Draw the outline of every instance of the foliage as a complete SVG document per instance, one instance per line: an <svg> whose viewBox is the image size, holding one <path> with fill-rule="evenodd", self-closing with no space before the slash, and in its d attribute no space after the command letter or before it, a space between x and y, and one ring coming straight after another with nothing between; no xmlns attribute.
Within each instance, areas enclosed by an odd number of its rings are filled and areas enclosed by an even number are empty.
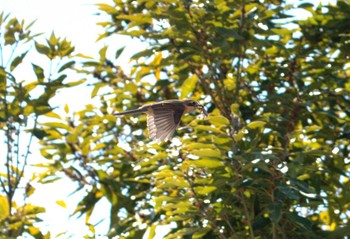
<svg viewBox="0 0 350 239"><path fill-rule="evenodd" d="M34 223L41 221L39 214L45 212L45 208L27 203L26 200L35 190L31 183L35 178L25 174L25 170L28 166L32 147L33 137L44 138L45 132L39 129L39 118L53 112L49 102L60 88L66 88L78 82L62 83L67 76L63 72L74 65L74 61L67 61L74 49L68 41L56 38L54 34L47 40L47 44L40 44L34 40L40 34L34 35L30 29L33 23L28 24L3 13L0 16L0 118L1 156L0 181L1 185L0 198L0 222L1 238L16 238L26 233L36 238L50 238L50 233L44 235ZM27 56L34 53L33 47L35 42L36 51L47 56L48 61L42 60L40 65L27 61ZM36 79L28 78L21 80L15 78L19 71L24 71L27 64L31 64ZM45 70L45 63L51 64L50 71ZM21 203L15 203L17 198ZM56 63L57 69L52 67Z"/></svg>
<svg viewBox="0 0 350 239"><path fill-rule="evenodd" d="M85 61L83 71L96 77L91 97L100 97L100 106L88 105L85 110L78 112L67 122L63 119L46 125L42 153L45 157L57 159L51 170L62 170L88 192L75 212L88 215L87 222L97 202L104 196L112 205L109 237L139 238L147 232L152 239L158 225L169 225L168 238L186 237L199 238L319 238L323 237L342 238L349 229L348 221L349 131L349 53L349 3L341 0L335 6L313 6L307 3L295 7L280 1L266 3L253 1L115 1L114 5L98 4L101 11L110 16L110 21L100 23L106 30L100 39L116 34L124 34L148 43L148 47L131 58L133 67L129 73L114 63L123 53L124 47L117 50L115 59L107 59L107 47L101 49L99 61ZM178 137L172 143L150 144L142 130L147 126L145 116L117 120L109 113L136 107L142 103L178 97L202 100L210 112L209 120L205 121L192 115L183 118L185 127L177 131ZM306 20L294 19L288 11L294 9L311 14Z"/></svg>

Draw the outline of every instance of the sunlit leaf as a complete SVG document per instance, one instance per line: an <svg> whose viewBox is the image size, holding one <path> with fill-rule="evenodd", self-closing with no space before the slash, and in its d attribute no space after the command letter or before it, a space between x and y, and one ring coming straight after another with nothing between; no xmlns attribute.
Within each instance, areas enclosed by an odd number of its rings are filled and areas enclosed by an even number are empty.
<svg viewBox="0 0 350 239"><path fill-rule="evenodd" d="M185 148L189 150L194 149L198 149L211 148L215 149L216 148L215 145L211 144L195 143L190 143L186 145L185 144Z"/></svg>
<svg viewBox="0 0 350 239"><path fill-rule="evenodd" d="M221 152L219 150L215 149L205 148L201 148L203 149L199 149L191 150L191 154L201 157L215 157L220 158L221 156Z"/></svg>
<svg viewBox="0 0 350 239"><path fill-rule="evenodd" d="M197 128L195 129L199 129L202 130L208 134L215 133L221 135L219 134L223 135L227 135L226 134L225 132L211 126L203 125L199 125L195 127Z"/></svg>
<svg viewBox="0 0 350 239"><path fill-rule="evenodd" d="M205 195L210 193L216 190L218 188L214 186L197 186L196 188L195 186L195 191L200 194Z"/></svg>
<svg viewBox="0 0 350 239"><path fill-rule="evenodd" d="M65 113L67 113L68 115L69 111L69 106L66 104L65 103L64 109Z"/></svg>
<svg viewBox="0 0 350 239"><path fill-rule="evenodd" d="M56 200L56 203L60 206L64 208L67 208L67 206L65 202L66 201L60 200Z"/></svg>
<svg viewBox="0 0 350 239"><path fill-rule="evenodd" d="M109 14L113 14L117 13L117 12L116 8L107 4L103 3L100 3L95 5L98 6L101 11L104 11Z"/></svg>
<svg viewBox="0 0 350 239"><path fill-rule="evenodd" d="M209 118L210 122L216 126L220 127L221 126L228 126L230 123L228 119L222 116L212 116L212 114Z"/></svg>
<svg viewBox="0 0 350 239"><path fill-rule="evenodd" d="M181 94L180 98L183 99L188 97L190 93L192 93L195 88L196 84L198 80L197 76L196 75L192 75L192 76L186 79L183 83L181 87Z"/></svg>
<svg viewBox="0 0 350 239"><path fill-rule="evenodd" d="M8 217L9 215L9 207L7 198L4 196L0 195L0 220L2 220Z"/></svg>
<svg viewBox="0 0 350 239"><path fill-rule="evenodd" d="M58 122L46 122L44 123L43 124L43 125L51 128L58 129L56 128L67 130L69 132L73 131L72 130L72 128L66 124Z"/></svg>
<svg viewBox="0 0 350 239"><path fill-rule="evenodd" d="M252 129L261 128L265 126L266 122L260 121L254 121L250 123L247 125L247 129L248 128Z"/></svg>
<svg viewBox="0 0 350 239"><path fill-rule="evenodd" d="M201 167L208 168L215 168L224 166L223 162L217 159L212 159L204 158L206 159L193 160L192 159L191 164Z"/></svg>

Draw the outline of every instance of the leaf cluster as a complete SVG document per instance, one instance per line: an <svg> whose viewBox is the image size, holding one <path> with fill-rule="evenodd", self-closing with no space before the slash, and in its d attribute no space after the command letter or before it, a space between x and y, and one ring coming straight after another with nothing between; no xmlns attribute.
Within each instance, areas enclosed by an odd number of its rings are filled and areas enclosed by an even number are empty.
<svg viewBox="0 0 350 239"><path fill-rule="evenodd" d="M51 113L53 109L49 102L56 94L59 89L66 88L82 83L83 81L63 82L68 76L64 73L74 65L76 61L66 61L71 57L74 50L70 42L56 38L53 33L47 41L47 45L38 43L33 41L41 34L33 34L30 29L33 23L26 24L24 20L20 22L17 18L13 18L1 12L0 17L0 136L2 144L0 178L0 199L1 203L0 212L0 225L1 235L7 238L15 238L27 233L35 238L50 238L49 232L45 234L34 224L41 221L39 214L45 212L45 208L27 203L26 199L36 191L30 182L36 179L25 174L31 153L34 136L41 139L46 133L40 129L39 120L43 115ZM26 65L32 66L34 78L28 77L22 80L17 77L19 71L27 70ZM46 57L38 64L29 60L29 55L35 54L34 49ZM49 48L53 50L46 52L42 50ZM50 69L43 70L48 67L44 64L51 65ZM17 200L25 203L16 203Z"/></svg>
<svg viewBox="0 0 350 239"><path fill-rule="evenodd" d="M100 105L89 105L67 121L56 115L58 122L45 124L42 155L53 161L50 170L64 172L88 192L75 212L91 216L97 202L104 196L111 204L109 237L138 238L148 234L151 239L157 232L157 227L165 225L169 230L165 238L322 238L327 237L342 238L349 229L347 217L348 210L349 142L349 68L349 32L348 21L349 3L339 0L336 5L314 7L310 4L292 6L283 1L262 2L250 1L114 1L114 5L98 4L100 11L111 18L107 21L99 23L105 30L100 39L117 34L124 34L148 44L147 48L131 57L132 68L128 72L116 63L127 48L122 47L116 51L114 58L107 58L108 47L101 48L100 59L85 61L82 72L94 76L92 96L99 99ZM160 145L150 144L142 130L146 127L146 116L116 119L109 113L136 107L148 102L166 99L189 97L202 101L211 114L207 122L190 115L183 118L183 125L173 142ZM310 13L306 21L294 18L291 10Z"/></svg>

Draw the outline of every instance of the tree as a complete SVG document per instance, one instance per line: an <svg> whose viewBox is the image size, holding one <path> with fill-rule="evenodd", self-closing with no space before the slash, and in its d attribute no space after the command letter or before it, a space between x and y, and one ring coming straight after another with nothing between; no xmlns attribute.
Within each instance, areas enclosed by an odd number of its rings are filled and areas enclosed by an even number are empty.
<svg viewBox="0 0 350 239"><path fill-rule="evenodd" d="M49 102L55 95L58 89L65 88L81 83L81 81L63 83L67 76L65 72L74 65L75 61L67 61L74 49L68 41L57 38L53 33L45 46L34 40L41 34L32 34L31 27L34 22L26 25L24 20L20 21L16 18L11 18L8 14L1 13L0 18L0 119L1 154L0 183L1 188L0 195L0 222L1 238L16 238L26 233L36 238L49 238L50 234L44 235L35 223L40 221L40 214L45 212L45 207L29 204L26 200L36 191L31 182L36 180L35 175L31 176L24 174L29 164L29 159L32 151L32 142L37 138L43 138L47 134L39 128L40 120L43 116L53 114L53 110ZM32 67L34 75L20 81L16 76L19 70L24 70L29 63ZM40 61L42 65L34 64L35 60L29 62L27 55L33 56L35 50L40 53L46 55L48 59ZM44 69L47 63L51 64L50 70ZM37 77L34 81L32 76Z"/></svg>
<svg viewBox="0 0 350 239"><path fill-rule="evenodd" d="M137 1L114 1L113 5L98 4L100 11L110 17L109 21L99 23L105 30L99 40L120 33L148 43L148 47L131 58L132 68L129 72L115 63L123 53L123 47L116 51L114 58L107 57L108 47L101 48L99 60L86 60L79 72L94 76L92 96L100 99L101 105L87 105L85 110L75 112L69 120L52 113L53 121L40 124L42 155L49 160L48 172L63 172L87 192L74 213L85 214L87 224L98 200L106 197L111 204L109 237L140 238L148 233L151 239L160 225L168 225L167 238L342 238L349 232L349 109L349 20L350 4L346 1L338 1L336 5L316 6L305 2L298 6L288 5L286 1L153 1L141 0ZM136 107L147 102L165 99L188 97L202 101L210 113L209 121L190 115L183 119L184 127L177 131L177 138L170 143L151 144L143 131L146 127L146 116L117 119L110 113ZM292 9L311 15L304 21L292 16ZM90 233L95 234L92 224Z"/></svg>

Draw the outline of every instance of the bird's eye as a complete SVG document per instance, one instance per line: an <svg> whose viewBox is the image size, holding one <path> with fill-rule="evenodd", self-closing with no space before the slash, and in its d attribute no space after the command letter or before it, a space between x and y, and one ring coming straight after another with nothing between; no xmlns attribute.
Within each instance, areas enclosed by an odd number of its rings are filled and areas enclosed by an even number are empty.
<svg viewBox="0 0 350 239"><path fill-rule="evenodd" d="M195 106L196 104L196 102L195 101L191 101L186 104L189 106Z"/></svg>

